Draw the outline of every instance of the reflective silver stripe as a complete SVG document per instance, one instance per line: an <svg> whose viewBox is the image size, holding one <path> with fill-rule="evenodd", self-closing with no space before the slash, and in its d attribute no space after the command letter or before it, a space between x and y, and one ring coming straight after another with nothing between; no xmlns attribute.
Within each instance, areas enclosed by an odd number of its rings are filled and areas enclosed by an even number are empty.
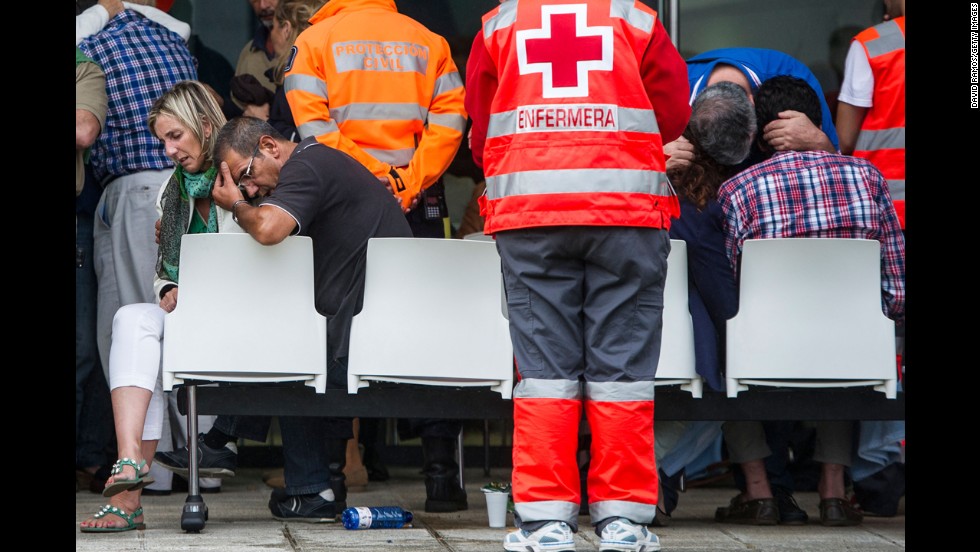
<svg viewBox="0 0 980 552"><path fill-rule="evenodd" d="M906 132L904 127L893 128L880 130L861 130L856 141L855 150L860 151L871 151L885 149L905 149L905 136Z"/></svg>
<svg viewBox="0 0 980 552"><path fill-rule="evenodd" d="M415 148L411 148L395 150L389 150L364 148L362 149L380 161L387 163L395 167L403 167L408 165L412 158L415 152Z"/></svg>
<svg viewBox="0 0 980 552"><path fill-rule="evenodd" d="M893 200L905 200L905 180L903 179L900 180L896 179L889 179L887 182L890 194Z"/></svg>
<svg viewBox="0 0 980 552"><path fill-rule="evenodd" d="M560 520L573 523L577 520L579 509L579 505L575 503L563 501L535 501L537 502L515 503L515 510L523 521L556 520Z"/></svg>
<svg viewBox="0 0 980 552"><path fill-rule="evenodd" d="M872 58L905 48L905 37L901 29L895 21L888 21L875 26L879 34L878 38L870 40L865 43L870 58Z"/></svg>
<svg viewBox="0 0 980 552"><path fill-rule="evenodd" d="M284 82L284 90L286 93L295 90L308 92L328 100L327 90L325 81L315 76L300 74L292 74L285 77Z"/></svg>
<svg viewBox="0 0 980 552"><path fill-rule="evenodd" d="M659 134L659 127L655 116L652 110L620 107L617 106L617 117L618 131L624 131ZM487 138L505 136L516 133L518 126L518 110L512 110L491 115L488 128ZM579 126L574 128L564 128L560 130L579 130L590 131L595 130L602 131L602 128L588 128ZM556 128L547 128L541 127L541 131L556 131Z"/></svg>
<svg viewBox="0 0 980 552"><path fill-rule="evenodd" d="M644 170L616 169L565 169L563 170L544 170L519 172L487 177L487 197L492 200L511 196L533 194L602 192L610 193L641 193L659 195L666 195L664 181L657 172Z"/></svg>
<svg viewBox="0 0 980 552"><path fill-rule="evenodd" d="M330 116L339 123L356 120L413 121L424 121L427 114L427 109L414 103L352 103L347 105L336 107L329 110Z"/></svg>
<svg viewBox="0 0 980 552"><path fill-rule="evenodd" d="M590 517L594 520L600 520L612 517L623 517L635 520L652 520L656 514L656 505L646 504L634 502L610 500L611 501L602 501L589 504Z"/></svg>
<svg viewBox="0 0 980 552"><path fill-rule="evenodd" d="M622 18L627 21L630 25L647 33L651 33L654 26L654 17L650 14L635 8L634 0L612 0L610 7L610 16Z"/></svg>
<svg viewBox="0 0 980 552"><path fill-rule="evenodd" d="M566 380L549 380L533 378L525 378L518 383L513 392L513 398L541 398L572 399L577 400L581 398L581 386L578 381Z"/></svg>
<svg viewBox="0 0 980 552"><path fill-rule="evenodd" d="M587 400L607 402L648 401L654 401L655 381L638 381L636 382L586 382L584 394Z"/></svg>
<svg viewBox="0 0 980 552"><path fill-rule="evenodd" d="M305 139L310 136L317 136L333 132L337 132L339 129L336 122L332 120L329 121L315 120L310 122L302 124L297 127L300 136Z"/></svg>
<svg viewBox="0 0 980 552"><path fill-rule="evenodd" d="M331 46L333 53L336 69L338 73L356 70L405 72L412 71L426 75L429 55L429 50L427 46L408 42L382 41L349 41L336 43Z"/></svg>
<svg viewBox="0 0 980 552"><path fill-rule="evenodd" d="M458 72L452 72L441 76L436 79L432 97L433 99L442 94L463 86L462 80Z"/></svg>
<svg viewBox="0 0 980 552"><path fill-rule="evenodd" d="M514 24L516 20L518 0L501 4L497 14L485 22L483 29L484 39L488 38L496 31L510 26Z"/></svg>
<svg viewBox="0 0 980 552"><path fill-rule="evenodd" d="M464 117L457 114L431 114L430 112L428 119L429 123L453 129L461 133L465 130L467 119Z"/></svg>

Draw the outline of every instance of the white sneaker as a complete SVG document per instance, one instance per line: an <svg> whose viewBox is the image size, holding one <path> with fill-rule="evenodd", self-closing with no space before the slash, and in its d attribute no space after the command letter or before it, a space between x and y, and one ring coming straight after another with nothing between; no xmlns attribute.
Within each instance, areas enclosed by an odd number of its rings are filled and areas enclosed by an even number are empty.
<svg viewBox="0 0 980 552"><path fill-rule="evenodd" d="M522 529L509 533L504 540L504 549L513 552L575 552L574 537L571 528L565 523L556 521L548 524L533 532L528 532Z"/></svg>
<svg viewBox="0 0 980 552"><path fill-rule="evenodd" d="M659 539L656 535L648 531L645 525L636 524L625 518L620 518L608 524L602 531L599 552L654 552L662 550Z"/></svg>

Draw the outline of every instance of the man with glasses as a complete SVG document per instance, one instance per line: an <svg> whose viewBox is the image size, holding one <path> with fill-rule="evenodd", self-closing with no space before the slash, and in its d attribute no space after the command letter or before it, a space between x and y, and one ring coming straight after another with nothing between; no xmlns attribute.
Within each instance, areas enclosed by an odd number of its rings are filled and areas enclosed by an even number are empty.
<svg viewBox="0 0 980 552"><path fill-rule="evenodd" d="M396 200L368 170L348 155L318 143L312 136L297 144L285 138L266 122L248 116L231 120L219 133L215 158L221 163L213 194L216 204L230 210L240 226L261 244L277 244L292 234L312 237L315 259L315 308L327 318L328 387L346 388L347 354L352 316L363 307L367 240L373 237L411 237L411 230ZM269 506L276 519L312 522L333 522L346 506L346 489L344 473L346 441L353 437L351 418L280 417L285 465L286 489L273 491ZM247 198L262 198L261 204L253 207Z"/></svg>

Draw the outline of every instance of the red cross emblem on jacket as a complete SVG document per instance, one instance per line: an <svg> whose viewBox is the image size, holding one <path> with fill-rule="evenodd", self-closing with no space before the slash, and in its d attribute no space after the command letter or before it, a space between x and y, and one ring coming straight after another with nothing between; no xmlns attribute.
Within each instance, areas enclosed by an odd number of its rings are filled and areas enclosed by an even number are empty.
<svg viewBox="0 0 980 552"><path fill-rule="evenodd" d="M542 73L543 98L585 97L589 95L588 71L611 71L613 66L613 34L611 26L587 26L587 4L542 6L542 28L516 31L519 71L521 75Z"/></svg>

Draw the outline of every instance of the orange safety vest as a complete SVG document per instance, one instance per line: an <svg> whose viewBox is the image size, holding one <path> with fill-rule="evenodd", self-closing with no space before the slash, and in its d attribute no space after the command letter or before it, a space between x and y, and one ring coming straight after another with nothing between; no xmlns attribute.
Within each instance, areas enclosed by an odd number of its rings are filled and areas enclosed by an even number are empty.
<svg viewBox="0 0 980 552"><path fill-rule="evenodd" d="M853 155L868 159L879 169L887 180L901 228L905 229L905 17L902 16L867 29L854 38L864 47L874 78L873 104L867 113L858 136Z"/></svg>
<svg viewBox="0 0 980 552"><path fill-rule="evenodd" d="M316 136L319 142L349 154L379 177L387 177L406 208L419 192L434 183L449 166L462 140L467 118L464 106L463 84L445 39L408 17L398 13L393 0L330 0L309 21L313 24L298 36L287 67L284 83L285 94L301 137ZM390 175L393 167L397 168L398 181Z"/></svg>
<svg viewBox="0 0 980 552"><path fill-rule="evenodd" d="M665 177L663 146L655 114L640 74L639 63L652 39L656 12L637 2L620 0L554 5L538 0L522 1L500 5L483 17L483 34L487 52L498 68L499 86L492 102L484 154L487 193L482 202L486 233L519 228L560 225L635 226L669 229L670 218L679 216L679 204Z"/></svg>

